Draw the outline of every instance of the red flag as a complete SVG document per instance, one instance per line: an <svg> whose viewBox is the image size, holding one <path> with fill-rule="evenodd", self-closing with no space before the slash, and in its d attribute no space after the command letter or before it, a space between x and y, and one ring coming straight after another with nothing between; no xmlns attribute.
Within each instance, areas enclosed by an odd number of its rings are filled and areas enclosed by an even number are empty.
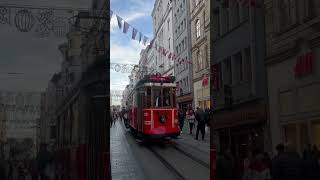
<svg viewBox="0 0 320 180"><path fill-rule="evenodd" d="M168 52L167 50L163 48L162 52L164 56L166 56Z"/></svg>
<svg viewBox="0 0 320 180"><path fill-rule="evenodd" d="M152 48L154 41L154 40L153 38L150 42L150 43L149 47Z"/></svg>

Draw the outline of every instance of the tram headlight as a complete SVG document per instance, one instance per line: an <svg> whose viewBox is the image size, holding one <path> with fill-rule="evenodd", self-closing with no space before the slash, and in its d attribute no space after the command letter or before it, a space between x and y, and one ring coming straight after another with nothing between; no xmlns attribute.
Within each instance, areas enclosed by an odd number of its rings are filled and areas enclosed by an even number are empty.
<svg viewBox="0 0 320 180"><path fill-rule="evenodd" d="M159 120L160 120L161 123L165 123L166 121L166 116L165 115L161 115Z"/></svg>

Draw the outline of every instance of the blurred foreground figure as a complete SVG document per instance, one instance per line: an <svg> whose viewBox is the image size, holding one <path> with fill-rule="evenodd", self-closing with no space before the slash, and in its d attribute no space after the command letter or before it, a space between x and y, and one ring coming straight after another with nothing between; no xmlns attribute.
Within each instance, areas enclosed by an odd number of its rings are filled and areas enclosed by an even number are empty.
<svg viewBox="0 0 320 180"><path fill-rule="evenodd" d="M276 148L278 152L277 156L273 159L272 166L272 176L273 180L300 180L304 179L303 172L303 162L298 153L294 151L292 147L290 146L289 145L286 152L283 144L279 144Z"/></svg>
<svg viewBox="0 0 320 180"><path fill-rule="evenodd" d="M52 159L51 154L48 150L47 147L47 145L43 144L40 146L40 150L37 157L38 166L38 170L40 174L41 180L50 180L49 176L47 171L50 163Z"/></svg>

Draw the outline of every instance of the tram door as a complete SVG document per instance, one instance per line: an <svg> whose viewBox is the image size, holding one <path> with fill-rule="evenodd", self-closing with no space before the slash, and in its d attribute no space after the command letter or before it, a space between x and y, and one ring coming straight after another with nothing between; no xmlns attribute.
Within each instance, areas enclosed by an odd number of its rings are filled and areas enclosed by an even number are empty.
<svg viewBox="0 0 320 180"><path fill-rule="evenodd" d="M137 104L137 119L138 127L138 131L142 132L143 122L143 107L144 107L143 103L144 95L144 89L142 88L141 87L138 91Z"/></svg>

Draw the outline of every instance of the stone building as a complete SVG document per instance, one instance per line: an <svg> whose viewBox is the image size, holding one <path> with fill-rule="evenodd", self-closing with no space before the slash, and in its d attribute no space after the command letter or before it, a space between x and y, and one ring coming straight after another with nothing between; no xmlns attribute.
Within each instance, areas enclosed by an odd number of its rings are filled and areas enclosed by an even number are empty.
<svg viewBox="0 0 320 180"><path fill-rule="evenodd" d="M40 116L41 109L40 108L41 93L37 92L25 91L21 92L13 91L0 91L0 119L2 122L1 127L3 139L5 142L22 141L25 139L30 139L32 142L32 153L36 153L36 148L39 143L37 137L38 127L37 129L38 124L37 123Z"/></svg>
<svg viewBox="0 0 320 180"><path fill-rule="evenodd" d="M223 151L229 148L234 155L242 159L246 156L248 152L258 148L261 151L268 150L270 144L269 133L266 110L267 105L266 74L264 62L265 54L264 27L264 14L263 9L258 6L252 6L248 4L244 4L240 1L222 1L214 0L212 6L213 10L212 15L213 23L213 27L211 39L213 55L211 60L212 70L212 118L212 127L215 131L211 135L212 143L217 144L217 149ZM263 1L255 1L261 5Z"/></svg>
<svg viewBox="0 0 320 180"><path fill-rule="evenodd" d="M314 144L320 147L320 64L318 60L320 57L320 37L319 33L320 29L320 0L296 1L265 0L264 2L266 18L265 16L267 50L266 51L267 57L265 61L267 70L268 91L269 99L270 124L273 150L278 143L284 143L292 145L298 152L302 151L305 145L309 144Z"/></svg>
<svg viewBox="0 0 320 180"><path fill-rule="evenodd" d="M1 109L0 110L0 144L5 143L7 140L6 135L7 137L6 132L6 116L5 112Z"/></svg>
<svg viewBox="0 0 320 180"><path fill-rule="evenodd" d="M172 4L171 0L156 0L154 6L152 13L153 25L154 43L157 47L157 48L161 47L165 49L166 51L173 52L173 28L172 24L173 18ZM169 60L168 57L158 51L154 51L154 56L153 56L155 64L155 72L158 72L165 76L172 75L174 75L174 64L173 60Z"/></svg>
<svg viewBox="0 0 320 180"><path fill-rule="evenodd" d="M173 10L173 41L174 53L179 57L192 62L191 57L191 28L189 23L190 21L190 1L186 0L174 0L172 4ZM192 79L193 68L192 64L185 63L176 61L174 61L175 71L174 69L177 87L177 102L178 107L186 108L188 106L193 104L193 77Z"/></svg>
<svg viewBox="0 0 320 180"><path fill-rule="evenodd" d="M190 0L190 9L191 17L190 21L191 25L191 42L192 44L191 49L193 65L193 97L194 107L209 108L210 106L210 80L209 82L210 70L209 62L210 56L210 0Z"/></svg>

